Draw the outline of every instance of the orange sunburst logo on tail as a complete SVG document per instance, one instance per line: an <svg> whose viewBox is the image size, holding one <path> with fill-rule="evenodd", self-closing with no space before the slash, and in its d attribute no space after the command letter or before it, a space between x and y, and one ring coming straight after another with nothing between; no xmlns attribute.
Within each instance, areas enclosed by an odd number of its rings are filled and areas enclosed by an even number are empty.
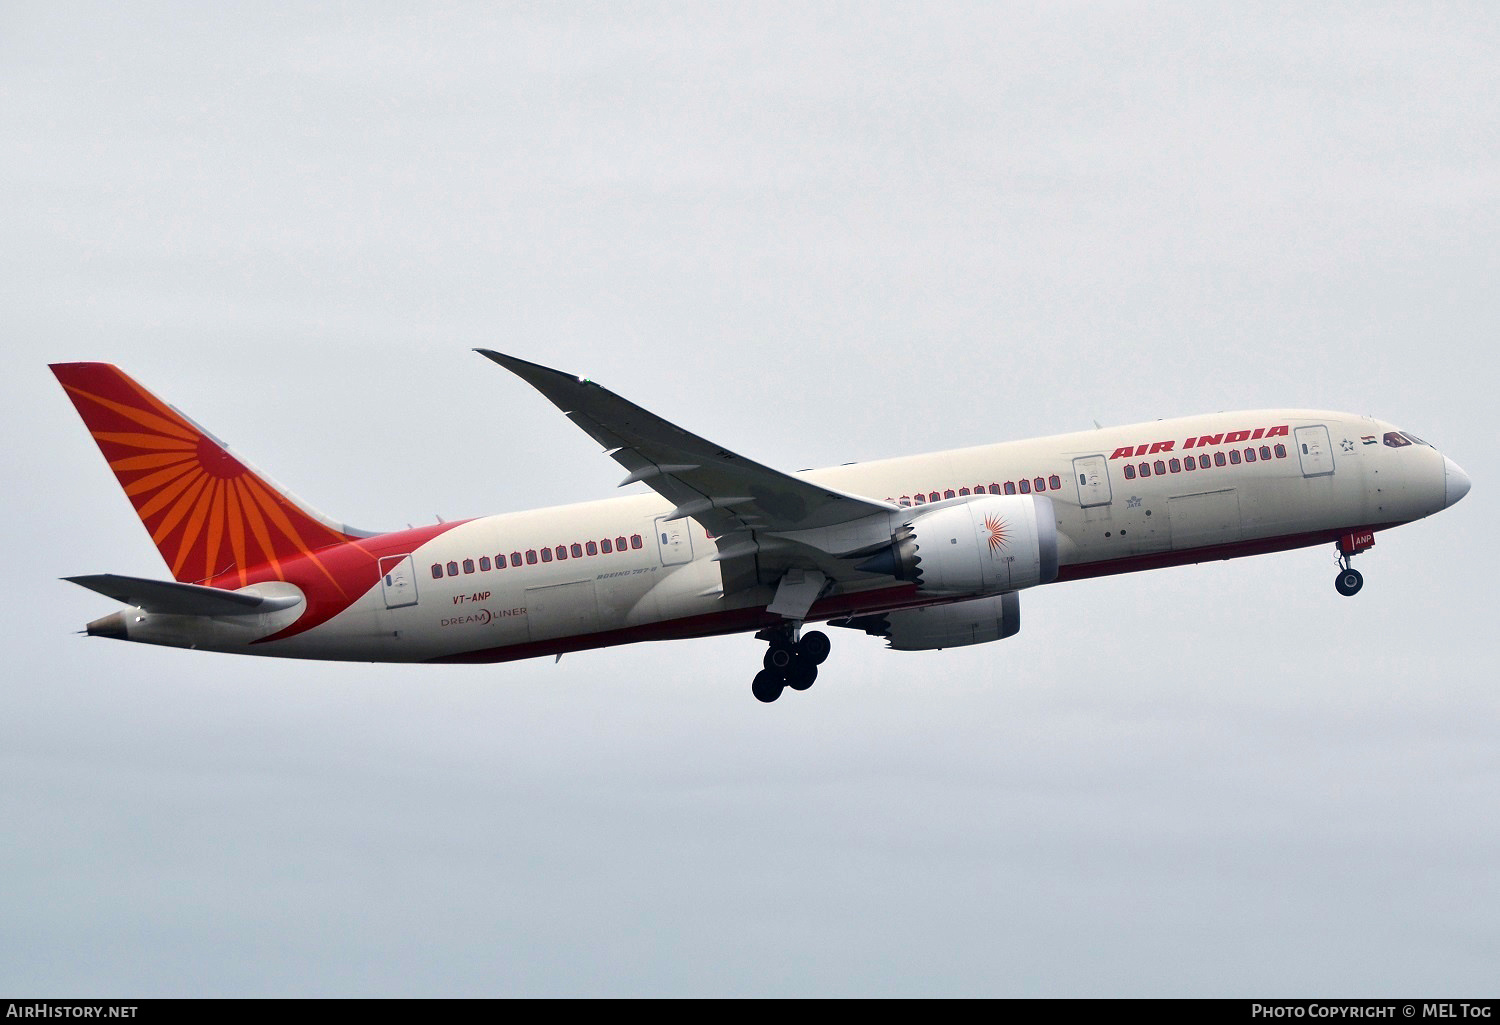
<svg viewBox="0 0 1500 1025"><path fill-rule="evenodd" d="M227 573L237 575L242 587L253 568L265 566L280 578L282 562L355 538L337 530L276 490L208 435L112 365L76 362L52 367L177 581L205 581ZM325 576L338 587L327 569L318 563Z"/></svg>
<svg viewBox="0 0 1500 1025"><path fill-rule="evenodd" d="M1004 548L1009 538L1009 532L1006 523L996 515L985 515L984 525L987 536L988 547L991 553Z"/></svg>

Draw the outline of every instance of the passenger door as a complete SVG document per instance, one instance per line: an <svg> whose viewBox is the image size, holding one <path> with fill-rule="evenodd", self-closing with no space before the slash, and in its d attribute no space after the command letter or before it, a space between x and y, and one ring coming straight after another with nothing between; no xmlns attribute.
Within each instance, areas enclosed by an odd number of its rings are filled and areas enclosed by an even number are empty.
<svg viewBox="0 0 1500 1025"><path fill-rule="evenodd" d="M415 570L411 554L404 555L381 557L379 565L382 576L382 586L386 609L394 609L416 605L418 601Z"/></svg>
<svg viewBox="0 0 1500 1025"><path fill-rule="evenodd" d="M670 520L660 516L654 523L656 539L662 565L667 566L682 564L692 560L692 548L691 533L696 521L687 517Z"/></svg>
<svg viewBox="0 0 1500 1025"><path fill-rule="evenodd" d="M1084 508L1109 504L1112 499L1107 460L1102 454L1073 459L1074 473L1078 490L1080 506Z"/></svg>
<svg viewBox="0 0 1500 1025"><path fill-rule="evenodd" d="M1298 447L1303 477L1311 477L1334 474L1334 459L1327 427L1323 425L1301 426L1295 429L1295 440Z"/></svg>

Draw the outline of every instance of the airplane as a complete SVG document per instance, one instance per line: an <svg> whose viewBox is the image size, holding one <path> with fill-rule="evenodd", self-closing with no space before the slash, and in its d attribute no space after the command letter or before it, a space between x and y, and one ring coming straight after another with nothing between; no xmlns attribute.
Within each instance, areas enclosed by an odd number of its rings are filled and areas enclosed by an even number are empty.
<svg viewBox="0 0 1500 1025"><path fill-rule="evenodd" d="M628 472L619 485L644 484L645 493L373 534L327 519L270 481L209 433L109 363L64 363L51 366L170 569L171 581L102 573L64 578L128 606L86 624L90 636L242 654L367 662L492 663L640 642L750 632L767 646L750 690L763 703L812 686L832 644L816 622L884 638L891 650L920 651L997 641L1019 632L1019 591L1056 582L1334 544L1338 593L1353 596L1364 582L1351 560L1374 545L1375 533L1446 510L1470 491L1465 471L1424 440L1382 420L1326 410L1267 409L1193 416L792 473L771 469L701 438L585 379L483 348L478 352L538 390Z"/></svg>

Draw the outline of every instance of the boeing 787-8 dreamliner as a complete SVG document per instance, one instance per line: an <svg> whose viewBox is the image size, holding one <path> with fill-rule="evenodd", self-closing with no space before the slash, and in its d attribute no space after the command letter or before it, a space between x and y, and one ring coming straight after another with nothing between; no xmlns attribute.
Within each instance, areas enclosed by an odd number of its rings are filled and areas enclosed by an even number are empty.
<svg viewBox="0 0 1500 1025"><path fill-rule="evenodd" d="M640 482L653 492L382 533L357 530L317 514L242 461L211 435L110 364L71 363L52 366L171 571L172 581L105 574L67 578L128 606L87 625L90 635L225 652L315 659L405 662L498 662L628 643L752 631L768 645L751 691L762 702L811 686L831 647L826 633L803 629L817 621L882 637L896 650L928 650L1000 640L1019 630L1019 591L1048 583L1329 544L1338 546L1338 592L1353 596L1363 583L1350 561L1382 531L1442 511L1468 493L1470 480L1454 462L1408 431L1370 417L1316 410L1267 409L1196 416L793 473L768 468L700 438L587 380L488 350L480 352L540 391L628 472L621 485Z"/></svg>

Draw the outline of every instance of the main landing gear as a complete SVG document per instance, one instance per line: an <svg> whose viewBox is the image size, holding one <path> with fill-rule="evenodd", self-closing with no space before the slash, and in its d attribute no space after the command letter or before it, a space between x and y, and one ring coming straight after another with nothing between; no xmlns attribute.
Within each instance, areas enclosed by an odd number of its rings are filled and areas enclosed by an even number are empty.
<svg viewBox="0 0 1500 1025"><path fill-rule="evenodd" d="M817 676L818 666L826 660L831 647L828 637L820 631L813 631L797 637L798 629L789 625L759 631L755 637L770 642L763 660L764 669L756 675L752 684L752 693L758 700L768 703L778 699L786 686L801 692L811 687Z"/></svg>
<svg viewBox="0 0 1500 1025"><path fill-rule="evenodd" d="M1338 559L1340 570L1335 580L1335 586L1338 593L1344 596L1353 596L1362 588L1363 578L1360 572L1352 568L1351 561L1353 556L1373 546L1374 539L1372 530L1345 534L1337 543Z"/></svg>

